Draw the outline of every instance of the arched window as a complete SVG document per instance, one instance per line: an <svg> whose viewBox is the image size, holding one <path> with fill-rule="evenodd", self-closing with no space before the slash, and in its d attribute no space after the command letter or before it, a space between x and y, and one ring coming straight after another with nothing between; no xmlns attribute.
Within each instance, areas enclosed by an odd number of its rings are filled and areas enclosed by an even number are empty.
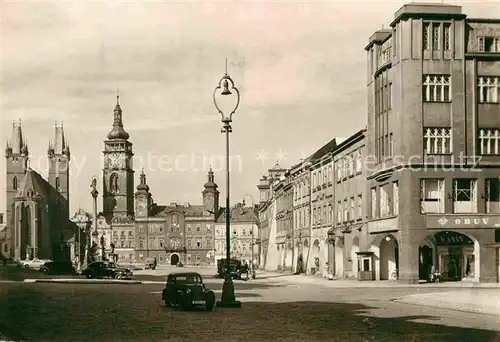
<svg viewBox="0 0 500 342"><path fill-rule="evenodd" d="M115 173L113 173L110 177L109 187L111 193L118 193L119 189L118 184L118 175Z"/></svg>
<svg viewBox="0 0 500 342"><path fill-rule="evenodd" d="M18 181L16 176L14 176L12 181L12 185L14 190L17 190L18 186Z"/></svg>
<svg viewBox="0 0 500 342"><path fill-rule="evenodd" d="M58 192L60 189L60 181L59 177L56 177L55 182L55 187Z"/></svg>

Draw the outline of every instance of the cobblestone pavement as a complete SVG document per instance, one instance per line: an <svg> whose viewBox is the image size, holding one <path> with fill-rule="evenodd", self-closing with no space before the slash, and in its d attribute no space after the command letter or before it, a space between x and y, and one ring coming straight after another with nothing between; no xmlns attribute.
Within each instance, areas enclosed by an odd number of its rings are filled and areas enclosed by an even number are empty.
<svg viewBox="0 0 500 342"><path fill-rule="evenodd" d="M34 341L268 341L413 341L500 341L498 317L392 302L392 298L414 294L418 292L438 294L447 290L438 288L419 289L405 288L329 288L318 286L311 287L298 284L283 285L246 282L235 282L237 298L243 302L242 309L217 309L213 312L185 312L165 308L160 299L162 285L86 285L19 283L0 283L0 333L13 340ZM215 290L220 297L221 280L207 278L207 285ZM477 289L477 291L493 291L490 289Z"/></svg>

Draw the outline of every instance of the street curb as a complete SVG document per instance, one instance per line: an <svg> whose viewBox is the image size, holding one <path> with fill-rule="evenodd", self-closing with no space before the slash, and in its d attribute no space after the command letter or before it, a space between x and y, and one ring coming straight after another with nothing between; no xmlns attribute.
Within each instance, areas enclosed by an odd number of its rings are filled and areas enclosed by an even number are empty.
<svg viewBox="0 0 500 342"><path fill-rule="evenodd" d="M142 281L126 280L118 280L110 279L112 280L90 279L25 279L24 282L27 283L49 283L72 284L116 284L133 285L142 284Z"/></svg>

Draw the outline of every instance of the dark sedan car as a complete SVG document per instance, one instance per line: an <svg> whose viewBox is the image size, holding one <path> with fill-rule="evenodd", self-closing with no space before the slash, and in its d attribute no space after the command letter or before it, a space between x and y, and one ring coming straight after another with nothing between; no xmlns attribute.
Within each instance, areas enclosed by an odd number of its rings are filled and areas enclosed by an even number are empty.
<svg viewBox="0 0 500 342"><path fill-rule="evenodd" d="M167 281L165 289L162 292L162 299L167 307L173 306L178 307L183 310L188 310L197 307L203 307L207 311L212 311L215 303L215 296L214 292L207 288L204 284L200 274L193 272L172 273L167 276Z"/></svg>
<svg viewBox="0 0 500 342"><path fill-rule="evenodd" d="M76 272L71 261L51 261L45 263L40 267L40 271L46 274L75 274Z"/></svg>
<svg viewBox="0 0 500 342"><path fill-rule="evenodd" d="M133 274L131 270L123 267L119 267L116 263L112 262L104 261L96 261L88 265L86 269L82 271L82 275L89 279L96 278L98 279L103 278L126 279L132 279Z"/></svg>

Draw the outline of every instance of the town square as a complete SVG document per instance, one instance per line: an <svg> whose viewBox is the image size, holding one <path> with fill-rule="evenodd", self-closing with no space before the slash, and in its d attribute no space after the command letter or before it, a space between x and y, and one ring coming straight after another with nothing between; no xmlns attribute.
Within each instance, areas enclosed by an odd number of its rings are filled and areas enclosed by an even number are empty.
<svg viewBox="0 0 500 342"><path fill-rule="evenodd" d="M279 2L244 1L208 2L41 2L5 1L1 3L2 34L1 138L6 144L1 166L0 203L0 340L11 341L200 341L500 341L500 35L500 3L479 1L366 2L329 1Z"/></svg>

